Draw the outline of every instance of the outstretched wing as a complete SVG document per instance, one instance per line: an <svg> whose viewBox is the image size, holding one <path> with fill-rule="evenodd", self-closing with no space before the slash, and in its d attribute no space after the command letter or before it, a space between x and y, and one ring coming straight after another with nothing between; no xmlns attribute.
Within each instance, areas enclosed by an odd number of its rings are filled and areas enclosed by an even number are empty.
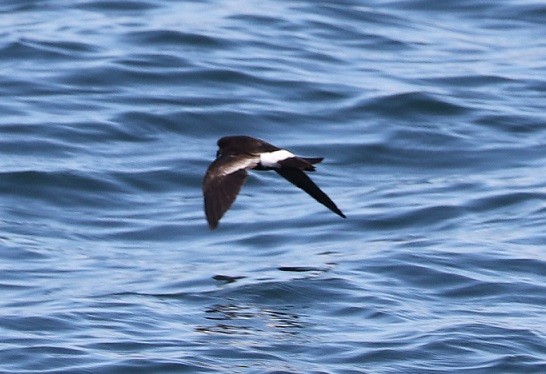
<svg viewBox="0 0 546 374"><path fill-rule="evenodd" d="M256 157L229 155L217 159L209 166L203 180L204 211L210 228L215 229L223 215L232 205L246 180L248 176L247 169L252 168L256 165Z"/></svg>
<svg viewBox="0 0 546 374"><path fill-rule="evenodd" d="M290 182L303 190L316 200L328 208L335 213L344 218L347 218L336 205L303 171L297 168L287 167L282 167L273 169L279 174Z"/></svg>

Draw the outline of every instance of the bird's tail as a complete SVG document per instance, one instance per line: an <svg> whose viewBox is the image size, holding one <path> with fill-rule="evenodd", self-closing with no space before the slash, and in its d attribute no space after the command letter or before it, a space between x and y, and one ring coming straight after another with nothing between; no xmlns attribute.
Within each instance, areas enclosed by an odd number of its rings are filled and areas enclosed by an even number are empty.
<svg viewBox="0 0 546 374"><path fill-rule="evenodd" d="M321 162L324 158L312 158L296 157L292 157L286 159L279 162L282 166L294 168L309 171L313 171L316 169L313 165Z"/></svg>
<svg viewBox="0 0 546 374"><path fill-rule="evenodd" d="M313 165L317 164L323 161L324 158L320 157L316 158L307 158L299 157L301 158L305 161Z"/></svg>

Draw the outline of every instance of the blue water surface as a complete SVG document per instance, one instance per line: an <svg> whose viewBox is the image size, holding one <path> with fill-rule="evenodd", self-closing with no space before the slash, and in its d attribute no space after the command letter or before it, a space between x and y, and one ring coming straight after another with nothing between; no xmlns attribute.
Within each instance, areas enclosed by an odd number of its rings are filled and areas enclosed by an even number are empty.
<svg viewBox="0 0 546 374"><path fill-rule="evenodd" d="M0 373L138 373L425 373L440 372L545 373L546 366L546 3L534 0L472 1L241 1L103 0L0 2ZM311 176L348 216L340 218L274 173L252 172L238 199L214 232L209 230L202 211L201 179L215 155L217 138L237 134L253 135L304 156L326 157Z"/></svg>

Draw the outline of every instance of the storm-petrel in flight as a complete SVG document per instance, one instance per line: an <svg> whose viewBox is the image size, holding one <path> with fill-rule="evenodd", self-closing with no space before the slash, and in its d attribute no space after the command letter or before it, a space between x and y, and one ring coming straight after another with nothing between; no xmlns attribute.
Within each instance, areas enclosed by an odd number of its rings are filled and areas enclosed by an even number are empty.
<svg viewBox="0 0 546 374"><path fill-rule="evenodd" d="M330 198L308 177L304 171L315 171L314 165L320 163L324 158L306 158L296 156L290 152L279 148L262 140L246 136L227 136L218 140L217 144L219 148L216 160L212 162L207 170L203 180L204 207L207 220L210 228L215 229L223 215L231 206L248 176L247 169L264 170L273 170L292 183L306 192L312 197L335 213L344 218L346 217Z"/></svg>

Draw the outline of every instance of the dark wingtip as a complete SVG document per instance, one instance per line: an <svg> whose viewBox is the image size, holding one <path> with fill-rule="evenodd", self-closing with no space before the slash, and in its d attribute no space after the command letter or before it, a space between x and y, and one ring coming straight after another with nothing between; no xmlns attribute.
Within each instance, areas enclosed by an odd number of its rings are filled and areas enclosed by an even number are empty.
<svg viewBox="0 0 546 374"><path fill-rule="evenodd" d="M334 206L327 206L329 209L341 217L345 219L346 218L347 218L345 214L334 204L332 205Z"/></svg>
<svg viewBox="0 0 546 374"><path fill-rule="evenodd" d="M214 230L218 227L219 221L220 220L211 219L213 218L206 216L208 224L210 230Z"/></svg>
<svg viewBox="0 0 546 374"><path fill-rule="evenodd" d="M219 221L219 219L215 217L212 211L207 210L207 206L205 204L205 216L210 230L214 230L218 227Z"/></svg>

